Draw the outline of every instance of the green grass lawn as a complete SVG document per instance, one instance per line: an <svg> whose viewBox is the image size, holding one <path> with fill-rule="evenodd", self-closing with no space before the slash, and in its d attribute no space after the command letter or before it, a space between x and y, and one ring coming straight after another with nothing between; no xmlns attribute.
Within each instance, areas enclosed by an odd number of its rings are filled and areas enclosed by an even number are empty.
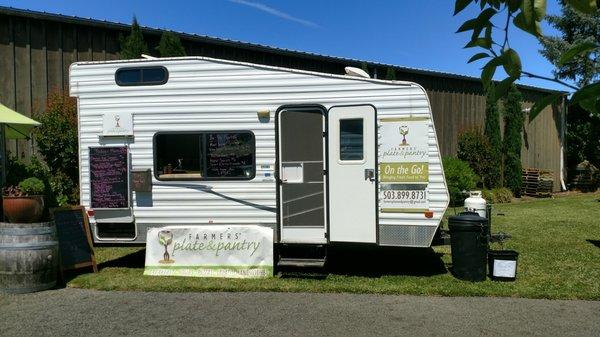
<svg viewBox="0 0 600 337"><path fill-rule="evenodd" d="M427 250L382 249L378 250L351 249L342 251L332 258L334 265L331 273L324 278L298 277L276 277L265 279L233 279L166 277L143 276L144 251L139 248L95 248L100 270L97 274L81 274L67 282L70 287L110 290L163 291L270 291L293 292L334 292L464 296L499 296L558 299L579 299L600 300L600 209L599 194L577 194L568 196L560 196L553 199L527 200L495 206L492 231L509 233L514 237L505 243L504 248L516 250L520 253L517 280L513 282L495 282L490 280L474 283L455 279L448 270L451 265L450 246L440 246Z"/></svg>

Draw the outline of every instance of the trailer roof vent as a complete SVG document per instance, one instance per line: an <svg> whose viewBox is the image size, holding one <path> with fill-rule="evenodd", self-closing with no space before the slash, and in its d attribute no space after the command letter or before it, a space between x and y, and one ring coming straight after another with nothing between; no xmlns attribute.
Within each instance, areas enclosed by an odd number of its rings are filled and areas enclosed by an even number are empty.
<svg viewBox="0 0 600 337"><path fill-rule="evenodd" d="M354 67L348 67L350 66L346 67L345 66L345 71L346 75L351 76L367 78L370 78L370 75L362 69Z"/></svg>

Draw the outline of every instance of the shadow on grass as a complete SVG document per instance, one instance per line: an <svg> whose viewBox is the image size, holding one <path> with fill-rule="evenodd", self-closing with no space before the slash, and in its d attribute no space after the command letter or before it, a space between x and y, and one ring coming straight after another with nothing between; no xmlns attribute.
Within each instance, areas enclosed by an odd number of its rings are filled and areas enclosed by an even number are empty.
<svg viewBox="0 0 600 337"><path fill-rule="evenodd" d="M328 249L328 264L327 271L334 274L354 276L379 277L387 275L430 276L444 274L448 272L444 263L441 258L442 254L437 253L431 248L415 248L343 245L344 246L333 246Z"/></svg>
<svg viewBox="0 0 600 337"><path fill-rule="evenodd" d="M449 273L441 258L442 254L437 253L431 248L419 248L385 247L365 245L355 245L346 244L342 245L332 245L328 248L326 270L308 270L298 273L286 274L286 277L292 277L320 279L326 277L327 274L332 274L350 276L359 276L377 278L389 275L430 276ZM130 254L98 264L98 270L111 267L116 268L143 268L145 261L145 250L143 249ZM91 271L82 269L77 271L73 271L65 274L65 283L82 273L86 273Z"/></svg>
<svg viewBox="0 0 600 337"><path fill-rule="evenodd" d="M600 240L596 240L588 239L586 241L592 244L598 248L600 248Z"/></svg>
<svg viewBox="0 0 600 337"><path fill-rule="evenodd" d="M108 267L125 268L144 268L145 262L145 248L135 252L127 255L122 256L116 259L110 260L102 263L98 265L98 269L101 270Z"/></svg>
<svg viewBox="0 0 600 337"><path fill-rule="evenodd" d="M109 267L136 268L143 268L145 263L145 250L144 249L112 260L111 260L98 264L97 267L99 272L103 269ZM59 275L59 279L57 283L57 288L61 288L66 286L66 284L78 276L84 274L93 273L92 267L85 267L82 268L64 271Z"/></svg>

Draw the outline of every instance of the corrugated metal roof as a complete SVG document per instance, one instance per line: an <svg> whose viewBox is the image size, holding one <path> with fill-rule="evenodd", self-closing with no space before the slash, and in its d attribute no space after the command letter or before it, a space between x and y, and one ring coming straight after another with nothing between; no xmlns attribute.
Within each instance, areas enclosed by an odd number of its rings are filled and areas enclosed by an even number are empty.
<svg viewBox="0 0 600 337"><path fill-rule="evenodd" d="M300 57L323 61L335 62L350 65L359 63L363 63L373 67L391 67L403 72L424 75L464 80L469 81L481 81L478 77L470 76L447 72L395 65L391 64L327 55L263 45L230 39L220 38L204 35L176 31L172 31L184 39L214 44L268 52L291 56ZM126 30L131 29L129 24L89 18L15 8L13 7L0 6L0 14L19 16L47 20L107 28L111 29ZM519 84L520 88L541 92L561 92L567 94L567 92ZM159 34L168 30L151 27L141 26L142 30L147 33Z"/></svg>

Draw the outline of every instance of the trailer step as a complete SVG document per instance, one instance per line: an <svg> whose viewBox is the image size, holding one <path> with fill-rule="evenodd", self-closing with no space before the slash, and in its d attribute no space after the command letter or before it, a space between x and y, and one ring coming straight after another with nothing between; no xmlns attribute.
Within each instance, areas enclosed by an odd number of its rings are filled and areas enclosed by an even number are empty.
<svg viewBox="0 0 600 337"><path fill-rule="evenodd" d="M291 267L304 268L323 268L325 265L326 259L317 259L295 258L280 258L277 265L279 267L287 268Z"/></svg>

